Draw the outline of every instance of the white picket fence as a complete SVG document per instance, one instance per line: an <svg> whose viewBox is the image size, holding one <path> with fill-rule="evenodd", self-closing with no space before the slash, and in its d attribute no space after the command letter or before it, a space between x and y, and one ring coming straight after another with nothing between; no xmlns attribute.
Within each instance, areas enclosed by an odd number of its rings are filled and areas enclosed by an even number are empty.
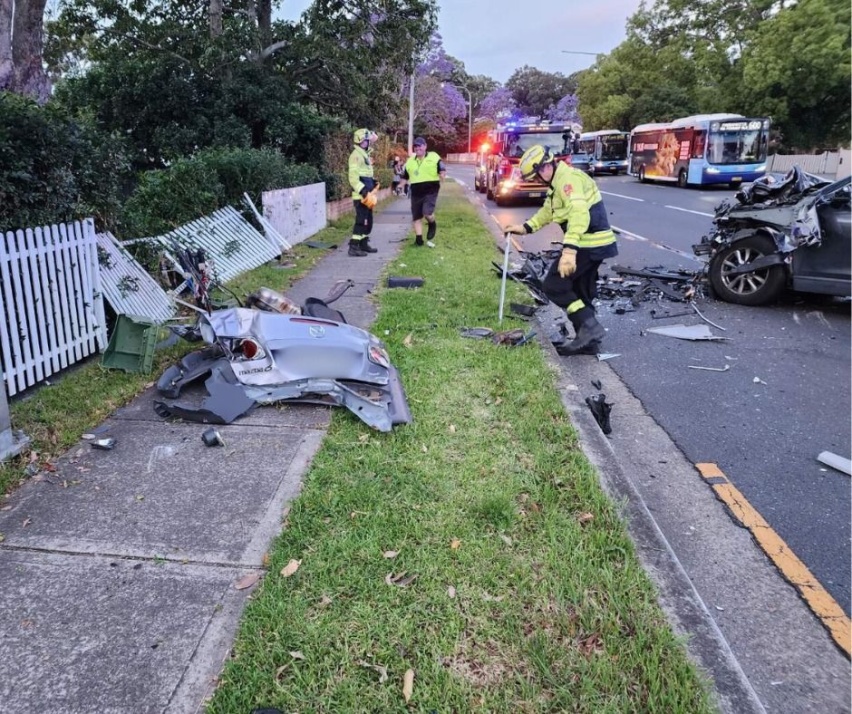
<svg viewBox="0 0 852 714"><path fill-rule="evenodd" d="M97 247L93 220L0 233L0 353L2 357L3 379L10 396L38 383L55 373L106 347L106 327L100 283Z"/></svg>

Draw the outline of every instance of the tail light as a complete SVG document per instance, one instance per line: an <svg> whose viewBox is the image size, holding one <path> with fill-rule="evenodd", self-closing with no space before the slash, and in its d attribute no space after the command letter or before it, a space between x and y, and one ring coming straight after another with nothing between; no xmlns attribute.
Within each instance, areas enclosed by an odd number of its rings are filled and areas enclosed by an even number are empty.
<svg viewBox="0 0 852 714"><path fill-rule="evenodd" d="M256 341L252 339L243 339L240 343L239 350L246 360L255 360L265 357L265 352L261 345Z"/></svg>
<svg viewBox="0 0 852 714"><path fill-rule="evenodd" d="M374 345L369 347L369 360L385 368L389 368L390 364L389 357L385 350L377 346Z"/></svg>

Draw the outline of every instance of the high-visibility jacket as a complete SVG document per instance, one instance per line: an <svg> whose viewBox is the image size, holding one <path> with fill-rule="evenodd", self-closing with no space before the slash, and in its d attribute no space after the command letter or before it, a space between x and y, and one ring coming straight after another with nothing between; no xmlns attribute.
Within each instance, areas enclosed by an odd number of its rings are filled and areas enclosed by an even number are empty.
<svg viewBox="0 0 852 714"><path fill-rule="evenodd" d="M440 173L445 171L441 158L437 152L428 151L421 160L414 156L409 157L405 163L403 176L413 185L420 183L431 182L440 182Z"/></svg>
<svg viewBox="0 0 852 714"><path fill-rule="evenodd" d="M352 189L352 199L358 199L362 197L361 191L366 187L367 191L372 190L375 185L373 161L370 152L356 145L350 155L348 163L348 179Z"/></svg>
<svg viewBox="0 0 852 714"><path fill-rule="evenodd" d="M574 248L601 248L615 243L616 238L610 226L601 195L596 183L584 172L573 168L562 162L557 162L543 206L537 213L525 222L525 226L531 233L551 223L558 223L564 232L563 245Z"/></svg>

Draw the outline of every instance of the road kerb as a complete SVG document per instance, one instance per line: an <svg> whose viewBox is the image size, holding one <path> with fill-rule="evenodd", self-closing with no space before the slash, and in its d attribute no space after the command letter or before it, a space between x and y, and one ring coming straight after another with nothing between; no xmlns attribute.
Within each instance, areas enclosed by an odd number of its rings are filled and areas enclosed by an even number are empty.
<svg viewBox="0 0 852 714"><path fill-rule="evenodd" d="M840 606L784 541L714 463L697 463L696 467L704 479L711 487L719 499L726 504L732 516L750 531L756 542L769 557L781 573L798 591L810 608L828 630L838 647L849 657L852 649L852 629L849 618Z"/></svg>

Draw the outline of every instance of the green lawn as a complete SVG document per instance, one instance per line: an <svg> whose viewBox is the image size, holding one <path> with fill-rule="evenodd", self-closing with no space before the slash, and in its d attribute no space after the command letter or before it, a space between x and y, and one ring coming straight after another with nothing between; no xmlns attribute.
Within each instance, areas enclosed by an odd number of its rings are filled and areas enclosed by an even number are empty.
<svg viewBox="0 0 852 714"><path fill-rule="evenodd" d="M344 410L336 410L327 436L268 556L268 573L250 600L236 641L207 712L246 714L254 707L278 707L283 712L590 712L648 712L696 714L713 710L706 686L671 632L614 507L601 490L556 392L555 377L536 341L516 349L459 336L462 326L518 327L518 321L496 325L499 284L489 264L499 258L492 239L457 186L446 185L440 200L438 248L406 246L388 274L424 276L421 290L378 290L379 317L372 330L385 340L407 391L415 422L386 434L374 432ZM409 669L414 675L409 703L404 697L404 678ZM523 301L526 294L510 283L508 300ZM281 573L292 560L300 563L292 576Z"/></svg>

